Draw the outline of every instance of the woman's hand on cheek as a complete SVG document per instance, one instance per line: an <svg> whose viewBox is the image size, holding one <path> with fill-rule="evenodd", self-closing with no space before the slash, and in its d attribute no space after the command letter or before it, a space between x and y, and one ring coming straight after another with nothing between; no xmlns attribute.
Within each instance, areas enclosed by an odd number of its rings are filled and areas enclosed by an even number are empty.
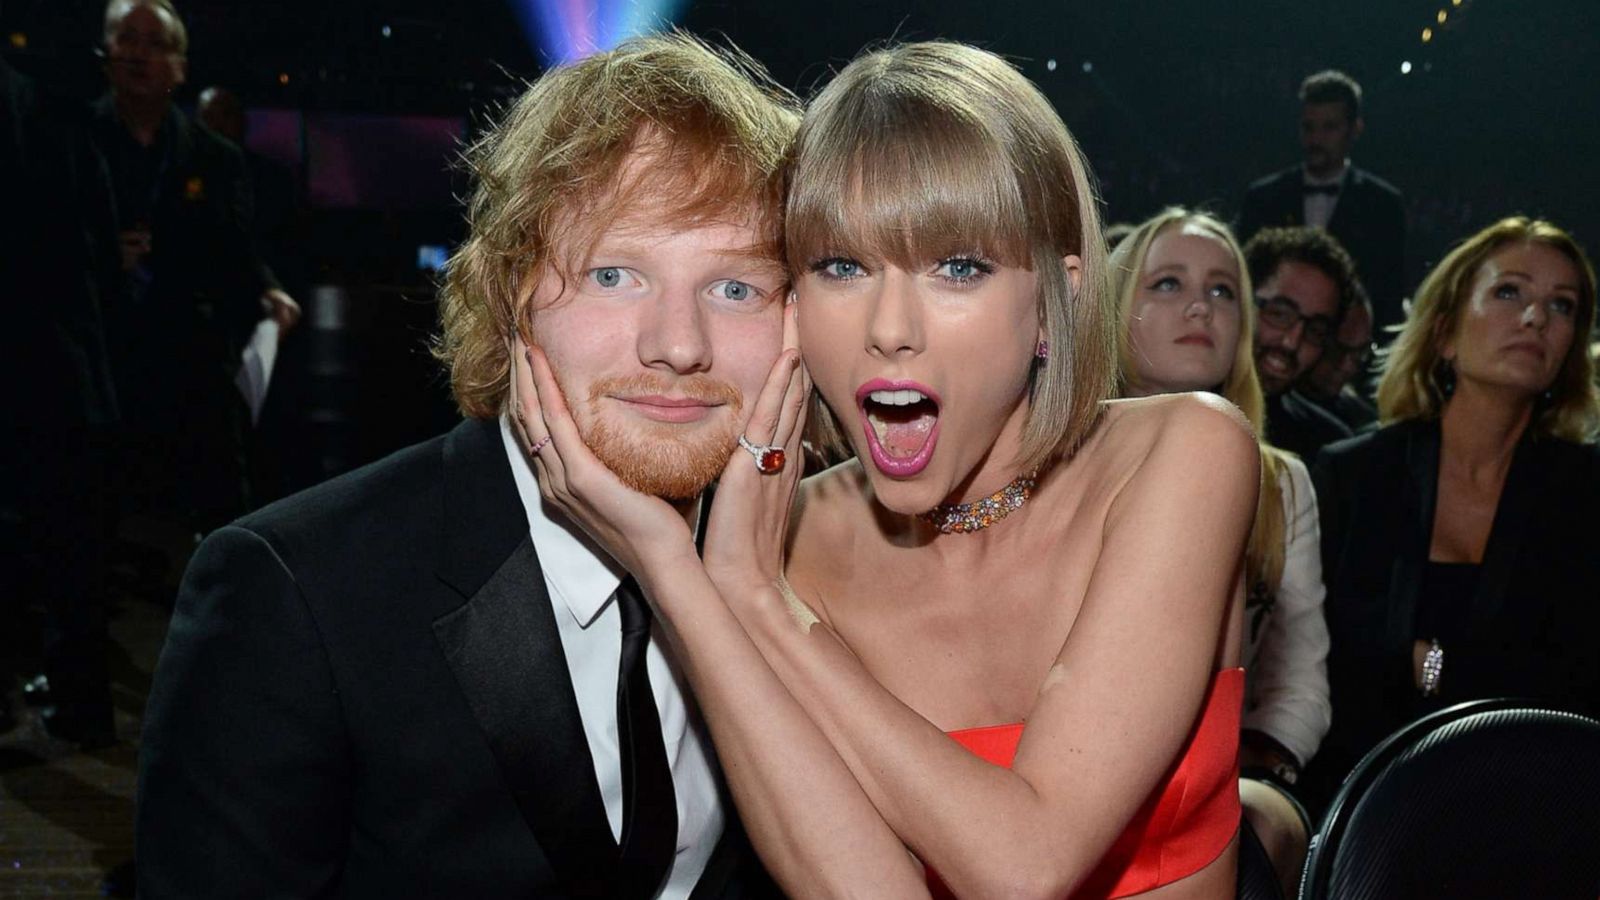
<svg viewBox="0 0 1600 900"><path fill-rule="evenodd" d="M704 554L706 569L719 586L771 584L781 575L790 512L805 463L801 439L813 383L799 355L793 305L785 311L784 345L744 426L743 434L751 445L780 447L784 455L783 467L774 474L763 474L754 455L742 447L735 449L720 479L708 523Z"/></svg>
<svg viewBox="0 0 1600 900"><path fill-rule="evenodd" d="M631 572L643 578L648 567L674 565L683 558L694 559L693 536L681 513L662 499L641 493L626 485L596 457L582 439L542 349L528 346L519 336L512 347L511 397L516 431L534 467L543 501L576 523L607 552Z"/></svg>

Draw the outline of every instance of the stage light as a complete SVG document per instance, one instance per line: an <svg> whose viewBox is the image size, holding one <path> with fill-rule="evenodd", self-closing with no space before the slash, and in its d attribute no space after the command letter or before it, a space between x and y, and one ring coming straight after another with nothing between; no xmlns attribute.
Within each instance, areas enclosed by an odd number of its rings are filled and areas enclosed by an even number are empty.
<svg viewBox="0 0 1600 900"><path fill-rule="evenodd" d="M26 49L28 44L28 39L26 33L22 32L14 32L9 35L9 42L12 47L19 50Z"/></svg>
<svg viewBox="0 0 1600 900"><path fill-rule="evenodd" d="M1057 68L1057 62L1054 58L1047 60L1046 65L1047 71L1054 72Z"/></svg>
<svg viewBox="0 0 1600 900"><path fill-rule="evenodd" d="M686 6L687 0L509 0L531 44L537 48L549 63L558 64L574 61L591 53L612 48L626 38L659 30L672 24L675 17Z"/></svg>
<svg viewBox="0 0 1600 900"><path fill-rule="evenodd" d="M1087 60L1083 62L1081 69L1085 73L1091 73L1094 67L1092 61L1087 61Z"/></svg>
<svg viewBox="0 0 1600 900"><path fill-rule="evenodd" d="M1403 75L1408 74L1412 71L1412 63L1409 61L1403 61L1400 65L1400 70Z"/></svg>
<svg viewBox="0 0 1600 900"><path fill-rule="evenodd" d="M1422 43L1427 43L1431 41L1433 37L1433 31L1431 27L1426 27L1422 30L1421 37Z"/></svg>
<svg viewBox="0 0 1600 900"><path fill-rule="evenodd" d="M1446 10L1440 9L1437 14L1436 17L1437 22L1442 25L1447 21L1448 15Z"/></svg>
<svg viewBox="0 0 1600 900"><path fill-rule="evenodd" d="M381 33L384 38L388 38L392 37L392 29L390 25L386 24L381 27Z"/></svg>
<svg viewBox="0 0 1600 900"><path fill-rule="evenodd" d="M286 85L289 83L290 77L288 73L285 72L278 75L278 81L280 85Z"/></svg>

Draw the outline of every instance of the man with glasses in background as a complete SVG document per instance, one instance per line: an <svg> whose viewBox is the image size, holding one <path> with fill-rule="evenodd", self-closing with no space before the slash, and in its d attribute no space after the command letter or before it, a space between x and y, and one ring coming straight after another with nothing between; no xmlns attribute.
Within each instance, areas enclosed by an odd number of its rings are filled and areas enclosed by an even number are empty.
<svg viewBox="0 0 1600 900"><path fill-rule="evenodd" d="M1359 432L1374 426L1378 416L1376 406L1361 390L1367 381L1363 376L1369 369L1375 353L1373 337L1373 316L1370 302L1364 293L1358 293L1318 363L1297 384L1298 393L1341 421L1353 431Z"/></svg>
<svg viewBox="0 0 1600 900"><path fill-rule="evenodd" d="M1311 461L1322 446L1353 434L1351 428L1294 390L1297 383L1321 361L1326 351L1333 346L1346 312L1362 293L1351 257L1330 234L1316 227L1263 228L1243 249L1254 289L1257 322L1254 339L1254 354L1259 379L1266 398L1267 438L1271 443Z"/></svg>

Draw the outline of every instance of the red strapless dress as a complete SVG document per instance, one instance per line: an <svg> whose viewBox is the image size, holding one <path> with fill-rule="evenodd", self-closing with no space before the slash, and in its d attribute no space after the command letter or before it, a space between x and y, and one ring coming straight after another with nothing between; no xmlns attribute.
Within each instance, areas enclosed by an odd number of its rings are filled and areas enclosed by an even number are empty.
<svg viewBox="0 0 1600 900"><path fill-rule="evenodd" d="M1215 673L1202 713L1177 762L1145 802L1089 878L1074 892L1073 898L1119 898L1145 892L1190 876L1218 858L1238 831L1241 813L1238 790L1238 741L1244 693L1244 669L1232 668ZM980 758L1008 769L1012 764L1024 727L1021 723L952 731L950 736ZM955 897L930 868L929 883L935 900Z"/></svg>

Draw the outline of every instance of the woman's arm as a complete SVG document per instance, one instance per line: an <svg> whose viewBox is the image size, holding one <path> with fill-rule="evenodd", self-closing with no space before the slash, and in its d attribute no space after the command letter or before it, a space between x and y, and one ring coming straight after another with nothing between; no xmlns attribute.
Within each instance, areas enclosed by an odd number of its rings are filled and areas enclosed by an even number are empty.
<svg viewBox="0 0 1600 900"><path fill-rule="evenodd" d="M1255 504L1259 460L1254 439L1230 412L1191 397L1166 402L1148 453L1112 503L1104 524L1103 543L1078 618L1039 694L1011 771L975 758L883 688L824 624L799 629L786 609L765 597L728 597L766 658L826 735L894 831L960 895L978 897L1062 897L1092 871L1179 753L1199 712L1214 670Z"/></svg>
<svg viewBox="0 0 1600 900"><path fill-rule="evenodd" d="M1275 600L1251 675L1255 707L1243 716L1243 729L1262 732L1294 754L1296 764L1302 768L1314 755L1332 722L1326 664L1330 638L1323 612L1325 590L1322 580L1317 500L1304 464L1286 453L1280 457L1288 477L1279 482L1286 513L1284 565Z"/></svg>
<svg viewBox="0 0 1600 900"><path fill-rule="evenodd" d="M527 446L551 437L533 457L542 492L628 567L658 610L667 637L704 714L722 768L747 831L766 866L790 897L927 897L923 874L822 734L767 665L713 585L678 514L663 501L628 489L591 454L579 436L543 354L514 354L517 404ZM797 352L790 348L780 360L755 406L748 432L753 441L771 434L788 447L791 471L782 478L756 475L748 457L738 450L723 479L735 503L717 502L712 524L740 501L770 512L770 545L779 548L800 460L798 414L808 388L799 372ZM756 540L754 513L746 543Z"/></svg>

